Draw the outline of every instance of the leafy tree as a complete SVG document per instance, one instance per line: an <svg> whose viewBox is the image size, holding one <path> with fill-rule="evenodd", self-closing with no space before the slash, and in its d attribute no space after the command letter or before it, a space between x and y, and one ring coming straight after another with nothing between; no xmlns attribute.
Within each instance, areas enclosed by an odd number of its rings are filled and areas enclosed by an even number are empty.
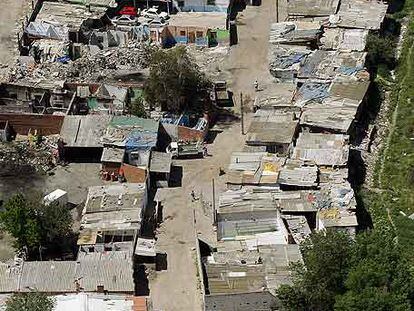
<svg viewBox="0 0 414 311"><path fill-rule="evenodd" d="M208 98L208 90L211 86L211 82L207 78L200 70L198 66L186 51L185 47L180 46L171 49L155 51L150 64L150 74L146 84L144 93L146 101L153 107L160 106L165 110L172 112L180 112L186 109L199 110L204 108L199 103Z"/></svg>
<svg viewBox="0 0 414 311"><path fill-rule="evenodd" d="M20 250L27 248L29 253L37 251L38 247L53 247L59 239L64 237L71 233L72 222L72 218L69 210L64 206L53 204L46 206L40 197L29 197L22 194L16 194L9 199L5 204L0 214L0 223L3 229L10 233L15 239L15 247Z"/></svg>
<svg viewBox="0 0 414 311"><path fill-rule="evenodd" d="M335 302L335 295L341 294L345 291L344 282L346 278L349 267L349 262L351 247L353 242L347 234L338 232L331 230L324 232L317 232L310 235L300 246L302 252L304 263L296 263L292 265L293 275L293 285L283 285L278 289L277 294L283 305L286 310L316 310L321 311L328 310L332 310Z"/></svg>
<svg viewBox="0 0 414 311"><path fill-rule="evenodd" d="M4 204L4 208L0 215L0 221L3 229L10 233L16 240L15 245L16 248L21 249L25 246L31 248L39 245L41 240L41 229L36 219L35 209L31 202L27 201L25 197L21 194L13 196Z"/></svg>
<svg viewBox="0 0 414 311"><path fill-rule="evenodd" d="M351 257L351 268L345 283L347 289L346 293L338 297L335 306L335 310L341 311L350 310L370 310L374 311L399 310L412 310L414 299L414 275L406 258L394 235L391 231L386 231L378 229L358 235Z"/></svg>
<svg viewBox="0 0 414 311"><path fill-rule="evenodd" d="M396 45L394 39L388 36L381 36L377 34L369 34L367 38L366 48L367 54L367 63L370 68L378 68L385 65L388 69L393 69L395 66L395 49Z"/></svg>
<svg viewBox="0 0 414 311"><path fill-rule="evenodd" d="M42 293L34 292L29 293L23 293L13 294L6 302L6 311L52 311L56 302L53 299Z"/></svg>
<svg viewBox="0 0 414 311"><path fill-rule="evenodd" d="M138 117L145 118L147 117L147 113L144 106L143 98L139 97L132 102L131 101L129 109L130 114L134 115Z"/></svg>

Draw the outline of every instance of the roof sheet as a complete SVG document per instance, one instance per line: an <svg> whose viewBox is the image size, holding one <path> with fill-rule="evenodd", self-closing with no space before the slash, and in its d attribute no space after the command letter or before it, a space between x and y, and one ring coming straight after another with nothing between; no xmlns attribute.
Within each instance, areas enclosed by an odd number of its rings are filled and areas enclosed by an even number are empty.
<svg viewBox="0 0 414 311"><path fill-rule="evenodd" d="M58 295L54 296L56 303L53 311L124 311L146 311L146 297L135 297L123 295L117 295L82 293L77 294L72 294ZM145 307L142 309L136 309L139 307Z"/></svg>
<svg viewBox="0 0 414 311"><path fill-rule="evenodd" d="M309 161L314 161L317 165L328 166L344 166L347 164L349 152L348 139L349 139L348 135L336 134L301 133L297 141L296 146L293 151L292 158L295 159Z"/></svg>
<svg viewBox="0 0 414 311"><path fill-rule="evenodd" d="M82 23L88 19L98 19L104 15L106 10L105 8L92 7L90 11L86 6L80 5L67 3L55 2L44 1L42 5L41 9L36 18L36 22L41 21L56 25L66 26L72 29L76 30L80 30Z"/></svg>
<svg viewBox="0 0 414 311"><path fill-rule="evenodd" d="M101 162L107 162L118 163L122 163L124 158L125 152L125 150L120 148L113 148L107 147L103 149L102 157L101 158Z"/></svg>
<svg viewBox="0 0 414 311"><path fill-rule="evenodd" d="M303 161L288 159L283 167L280 172L278 180L278 183L284 185L303 187L314 187L318 185L318 168L313 165L309 166L305 166Z"/></svg>
<svg viewBox="0 0 414 311"><path fill-rule="evenodd" d="M338 7L340 0L287 0L288 9L288 15L311 16L328 16L337 12Z"/></svg>
<svg viewBox="0 0 414 311"><path fill-rule="evenodd" d="M337 76L341 75L351 77L355 76L364 69L365 60L367 52L353 52L335 51L315 50L302 61L298 73L298 78L303 79L309 79L332 80Z"/></svg>
<svg viewBox="0 0 414 311"><path fill-rule="evenodd" d="M270 35L270 39L269 43L274 44L280 43L283 44L301 44L316 41L322 33L320 23L316 22L283 22L279 23L275 23L271 24Z"/></svg>
<svg viewBox="0 0 414 311"><path fill-rule="evenodd" d="M152 151L151 153L150 168L150 172L163 173L170 173L171 169L172 161L172 155L171 153L167 153Z"/></svg>
<svg viewBox="0 0 414 311"><path fill-rule="evenodd" d="M341 4L337 14L329 19L331 26L337 26L347 28L358 28L374 30L379 30L385 17L388 8L388 4L381 1L373 0L341 0Z"/></svg>
<svg viewBox="0 0 414 311"><path fill-rule="evenodd" d="M366 44L368 34L369 30L363 29L356 29L334 28L325 28L324 31L323 36L320 40L321 44L322 44L321 48L327 50L333 50L356 51L364 51Z"/></svg>
<svg viewBox="0 0 414 311"><path fill-rule="evenodd" d="M107 126L110 122L111 116L107 115L90 115L82 116L68 115L65 116L60 135L66 144L67 147L102 147L101 138L103 135Z"/></svg>

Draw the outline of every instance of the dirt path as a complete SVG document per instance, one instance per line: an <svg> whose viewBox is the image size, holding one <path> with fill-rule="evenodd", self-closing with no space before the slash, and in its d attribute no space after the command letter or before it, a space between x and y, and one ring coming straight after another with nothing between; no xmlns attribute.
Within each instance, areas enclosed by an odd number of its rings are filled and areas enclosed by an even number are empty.
<svg viewBox="0 0 414 311"><path fill-rule="evenodd" d="M167 253L168 270L157 273L150 283L150 293L155 310L184 311L197 311L202 309L202 299L199 277L197 273L196 256L196 236L212 244L216 242L216 233L213 229L212 222L212 179L215 183L216 203L219 194L225 187L226 176L219 176L220 168L227 169L232 152L242 150L245 138L241 133L240 123L235 123L218 135L208 149L209 156L203 159L183 160L177 160L174 164L183 168L182 187L171 189L164 205L163 213L165 220L160 229L157 242L158 249ZM228 56L220 65L220 69L231 73L231 81L230 85L235 95L243 92L243 98L254 98L255 94L253 83L255 79L259 79L260 87L264 89L271 85L273 80L267 68L267 55L268 35L271 21L274 17L274 1L264 1L262 7L248 7L242 14L238 31L239 35L239 44L232 47ZM200 199L197 203L191 201L191 193L192 189ZM196 229L194 225L194 214L196 218ZM201 204L202 199L206 204Z"/></svg>
<svg viewBox="0 0 414 311"><path fill-rule="evenodd" d="M5 65L9 65L14 62L14 57L18 55L17 44L17 30L21 28L21 23L24 19L25 13L29 11L29 5L30 1L26 0L1 0L2 9L0 11L0 74L4 73L6 69L1 67Z"/></svg>

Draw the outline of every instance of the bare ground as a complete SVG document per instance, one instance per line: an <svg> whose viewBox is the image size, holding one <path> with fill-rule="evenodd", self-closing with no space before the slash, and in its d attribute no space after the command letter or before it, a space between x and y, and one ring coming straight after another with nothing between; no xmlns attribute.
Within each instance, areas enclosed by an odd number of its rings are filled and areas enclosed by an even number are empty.
<svg viewBox="0 0 414 311"><path fill-rule="evenodd" d="M31 5L29 0L1 0L2 9L0 11L0 67L3 67L3 65L10 65L18 54L17 43L17 33L21 30L21 26L22 22L25 18L25 14L29 11ZM5 71L5 68L0 68L0 76Z"/></svg>
<svg viewBox="0 0 414 311"><path fill-rule="evenodd" d="M150 282L150 293L155 310L184 311L194 311L201 310L202 304L202 291L196 263L196 236L208 242L214 244L217 238L212 225L212 179L215 183L216 195L225 188L225 176L219 176L220 167L224 169L228 166L231 153L242 149L244 142L244 137L241 133L240 123L234 123L216 137L213 143L207 147L210 156L203 159L183 160L177 160L174 164L183 168L182 187L171 189L164 205L164 222L159 230L157 246L159 250L167 253L168 267L166 271L158 272ZM224 60L214 65L220 71L220 75L230 79L230 86L236 96L242 92L245 99L255 97L253 82L257 78L261 88L265 93L274 81L268 71L267 65L268 35L271 21L274 20L275 4L271 1L264 1L262 7L248 7L240 16L238 29L239 37L239 44L232 47ZM192 202L190 193L194 190L199 201ZM236 99L235 111L240 111L239 100ZM196 221L194 225L194 214Z"/></svg>

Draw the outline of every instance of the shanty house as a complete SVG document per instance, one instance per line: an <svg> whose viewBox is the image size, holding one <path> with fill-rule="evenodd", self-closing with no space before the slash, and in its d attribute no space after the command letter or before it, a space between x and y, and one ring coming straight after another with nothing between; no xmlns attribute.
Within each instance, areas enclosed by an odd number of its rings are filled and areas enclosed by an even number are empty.
<svg viewBox="0 0 414 311"><path fill-rule="evenodd" d="M289 264L295 262L302 260L298 245L271 245L273 246L263 247L256 250L229 249L225 246L218 251L203 259L204 270L206 271L204 280L205 292L205 311L213 311L217 310L226 311L231 311L235 310L244 311L258 310L269 311L278 309L280 307L278 299L274 295L274 291L282 284L288 284L291 282Z"/></svg>
<svg viewBox="0 0 414 311"><path fill-rule="evenodd" d="M157 146L158 142L159 122L149 119L145 119L132 116L113 116L102 138L102 144L109 148L117 148L125 151L125 155L119 173L123 175L130 182L138 182L142 183L147 181L149 164L150 164L150 154ZM117 162L119 165L122 151L119 151Z"/></svg>
<svg viewBox="0 0 414 311"><path fill-rule="evenodd" d="M168 187L169 183L172 164L172 153L167 153L152 151L151 153L151 157L149 166L149 170L151 175L151 180L155 182L158 187Z"/></svg>
<svg viewBox="0 0 414 311"><path fill-rule="evenodd" d="M277 110L258 109L253 117L246 138L246 144L253 146L266 146L266 150L269 152L281 155L287 155L293 144L293 141L298 129L299 120L294 112Z"/></svg>
<svg viewBox="0 0 414 311"><path fill-rule="evenodd" d="M105 7L90 6L89 8L83 5L68 3L43 1L41 8L37 16L35 21L29 23L25 31L29 38L46 38L65 41L80 42L84 39L82 29L86 22L100 22L100 19L105 15L106 11Z"/></svg>
<svg viewBox="0 0 414 311"><path fill-rule="evenodd" d="M79 159L97 162L101 159L103 150L103 145L101 138L104 134L111 120L111 116L107 115L67 115L64 119L60 135L64 143L64 155L62 157L67 159Z"/></svg>
<svg viewBox="0 0 414 311"><path fill-rule="evenodd" d="M335 134L304 133L305 132L300 134L295 147L291 158L293 159L307 161L313 161L316 165L321 166L344 167L347 165L349 153L349 147L348 143L349 139L349 135Z"/></svg>
<svg viewBox="0 0 414 311"><path fill-rule="evenodd" d="M108 253L97 256L92 256L86 260L70 261L17 261L9 265L3 264L0 265L0 280L8 282L4 286L0 286L0 293L28 292L35 291L51 294L74 293L81 291L86 292L117 293L134 294L135 290L133 263L131 259L126 257L122 254L115 256Z"/></svg>
<svg viewBox="0 0 414 311"><path fill-rule="evenodd" d="M176 44L194 44L198 46L202 46L207 47L219 45L228 45L229 43L230 36L226 26L226 14L222 13L196 13L192 12L188 13L180 12L175 15L171 15L168 26L164 27L162 34L162 43L164 47L170 47Z"/></svg>
<svg viewBox="0 0 414 311"><path fill-rule="evenodd" d="M90 187L85 205L81 222L81 230L78 241L80 255L92 253L97 253L123 251L128 253L132 257L136 240L141 231L141 226L144 216L147 204L147 193L146 184L126 183L103 186L98 186Z"/></svg>

